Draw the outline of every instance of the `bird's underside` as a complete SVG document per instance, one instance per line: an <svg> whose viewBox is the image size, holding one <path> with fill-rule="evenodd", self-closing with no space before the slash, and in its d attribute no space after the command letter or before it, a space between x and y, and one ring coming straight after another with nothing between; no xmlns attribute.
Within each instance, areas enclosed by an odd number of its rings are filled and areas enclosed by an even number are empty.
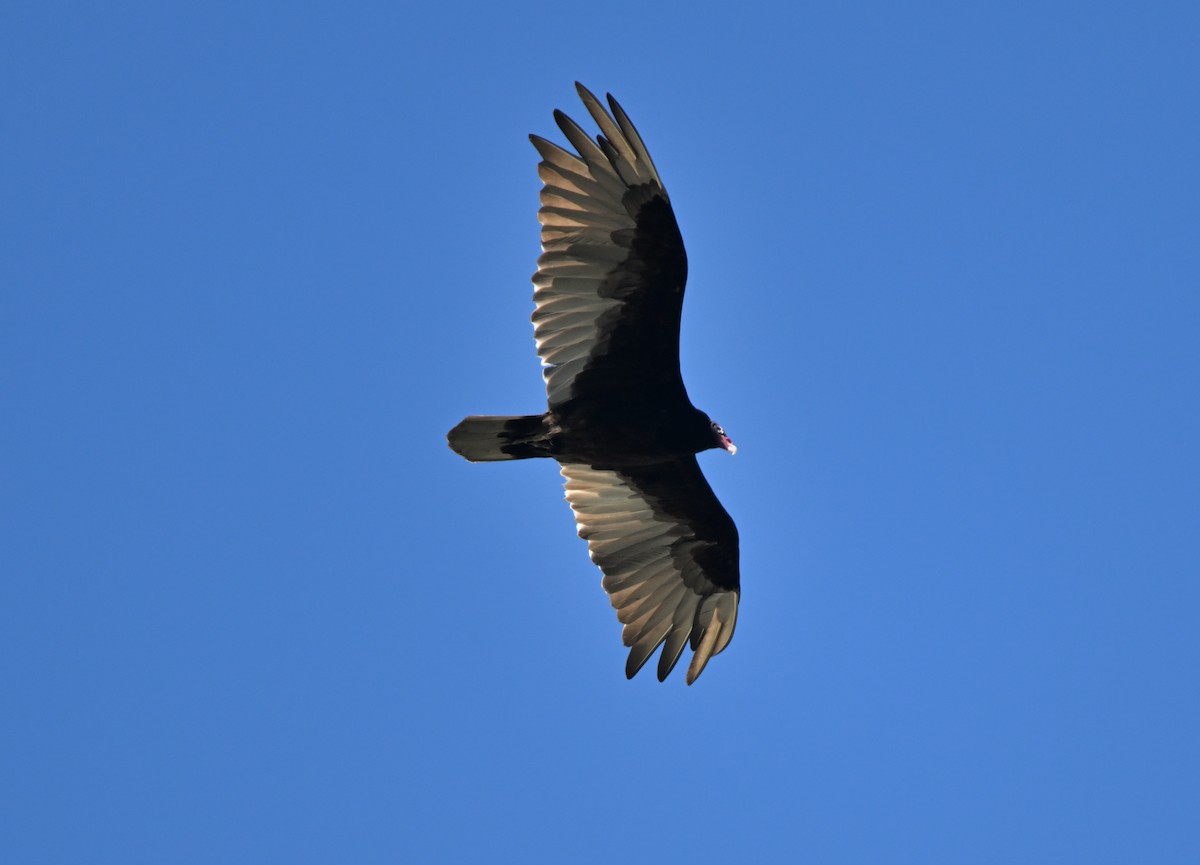
<svg viewBox="0 0 1200 865"><path fill-rule="evenodd" d="M661 645L657 675L664 680L689 644L693 653L686 678L690 685L733 636L740 593L737 530L701 472L694 454L712 448L736 450L722 429L689 402L678 368L679 323L687 271L686 256L668 196L641 138L611 95L608 112L589 91L577 84L581 98L602 132L594 141L560 111L554 117L576 153L531 135L540 154L542 253L534 279L535 336L547 386L548 408L542 415L468 417L448 433L450 447L472 462L546 457L558 460L580 536L587 541L591 558L604 574L602 583L624 627L623 641L630 649L625 671L631 678Z"/></svg>

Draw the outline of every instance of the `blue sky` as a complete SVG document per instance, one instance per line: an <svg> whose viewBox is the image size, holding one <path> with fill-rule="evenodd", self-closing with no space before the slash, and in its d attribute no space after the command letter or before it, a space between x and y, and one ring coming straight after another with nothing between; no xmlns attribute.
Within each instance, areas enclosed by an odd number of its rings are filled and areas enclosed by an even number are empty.
<svg viewBox="0 0 1200 865"><path fill-rule="evenodd" d="M1200 323L1200 129L1195 106L1200 13L1186 4L743 4L735 8L613 2L603 10L541 4L10 4L0 16L0 236L0 519L1 859L34 863L805 861L827 863L1179 863L1199 860L1200 476L1196 336ZM742 533L743 594L737 637L694 686L624 676L618 625L573 526L554 464L468 465L445 448L444 433L465 414L537 412L545 402L529 322L538 186L529 132L555 137L554 107L583 119L572 81L616 94L640 129L671 193L691 261L681 354L690 394L740 445L700 461Z"/></svg>

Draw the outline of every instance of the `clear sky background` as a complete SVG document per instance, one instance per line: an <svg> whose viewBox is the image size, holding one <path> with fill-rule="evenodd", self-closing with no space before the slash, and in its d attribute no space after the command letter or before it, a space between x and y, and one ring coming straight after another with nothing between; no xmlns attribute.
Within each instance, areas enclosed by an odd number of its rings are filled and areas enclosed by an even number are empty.
<svg viewBox="0 0 1200 865"><path fill-rule="evenodd" d="M445 4L7 4L0 14L0 532L0 859L7 863L792 862L839 863L1194 863L1200 860L1200 483L1197 333L1200 328L1200 11L1189 3ZM529 319L539 183L528 132L558 139L553 108L584 118L573 80L616 94L641 130L670 190L691 259L682 362L692 399L730 430L739 454L706 453L700 463L741 530L744 589L737 637L691 689L681 677L624 679L620 628L574 528L553 462L471 466L447 450L443 434L465 414L538 412L545 404Z"/></svg>

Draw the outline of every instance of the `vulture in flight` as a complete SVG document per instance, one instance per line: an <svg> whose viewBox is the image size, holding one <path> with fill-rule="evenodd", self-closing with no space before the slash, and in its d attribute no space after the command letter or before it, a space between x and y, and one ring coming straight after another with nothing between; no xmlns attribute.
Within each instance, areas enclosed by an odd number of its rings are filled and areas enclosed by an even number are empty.
<svg viewBox="0 0 1200 865"><path fill-rule="evenodd" d="M615 99L608 95L608 109L579 83L578 94L601 132L594 140L560 110L553 116L575 153L533 134L529 137L539 153L541 254L535 276L532 320L548 396L547 411L531 416L469 416L448 433L449 447L468 460L485 462L542 457L558 460L580 537L587 541L591 559L603 573L602 584L623 626L623 643L630 648L625 673L631 679L661 645L656 675L664 681L688 644L693 652L686 679L690 685L733 637L740 594L737 528L702 474L695 455L712 447L737 452L723 428L691 404L679 370L679 332L687 269L685 249L667 192L638 132Z"/></svg>

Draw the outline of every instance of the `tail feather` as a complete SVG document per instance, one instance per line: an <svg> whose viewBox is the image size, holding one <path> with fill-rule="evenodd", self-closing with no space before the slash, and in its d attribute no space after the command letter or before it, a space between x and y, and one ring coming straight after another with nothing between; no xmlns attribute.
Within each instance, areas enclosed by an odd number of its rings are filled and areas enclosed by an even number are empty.
<svg viewBox="0 0 1200 865"><path fill-rule="evenodd" d="M543 415L522 416L468 416L448 433L448 443L452 450L470 461L498 461L551 456L548 439L549 433Z"/></svg>

